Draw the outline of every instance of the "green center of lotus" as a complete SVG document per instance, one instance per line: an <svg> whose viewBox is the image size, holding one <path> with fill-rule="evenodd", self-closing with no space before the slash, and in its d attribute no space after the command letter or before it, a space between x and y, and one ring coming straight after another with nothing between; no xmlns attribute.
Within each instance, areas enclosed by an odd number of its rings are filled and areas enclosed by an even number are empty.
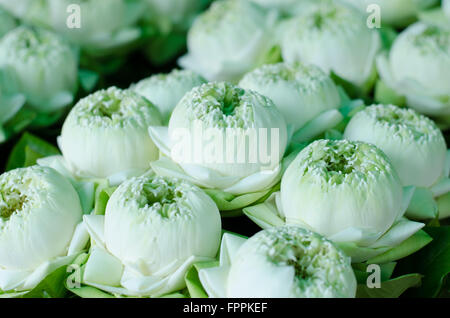
<svg viewBox="0 0 450 318"><path fill-rule="evenodd" d="M376 120L378 124L388 128L392 136L398 136L404 139L410 139L418 141L428 141L429 138L440 137L441 133L436 125L429 119L411 109L404 109L391 105L374 105L366 108L363 112L367 114L371 118Z"/></svg>
<svg viewBox="0 0 450 318"><path fill-rule="evenodd" d="M18 27L8 36L8 50L13 54L21 58L33 58L38 57L46 60L50 57L57 56L53 53L59 52L63 48L65 48L62 41L56 36L51 33L44 30L27 27Z"/></svg>
<svg viewBox="0 0 450 318"><path fill-rule="evenodd" d="M111 119L115 117L123 118L124 116L123 112L121 110L120 105L120 101L118 100L111 100L109 101L104 101L98 105L98 112L100 116L105 117Z"/></svg>
<svg viewBox="0 0 450 318"><path fill-rule="evenodd" d="M345 183L359 183L380 174L389 173L390 165L383 154L374 146L360 142L353 142L345 140L320 140L311 144L301 152L299 156L301 159L297 160L298 168L302 173L303 177L323 180L332 185L337 185Z"/></svg>
<svg viewBox="0 0 450 318"><path fill-rule="evenodd" d="M311 17L311 21L312 25L316 28L321 29L326 26L328 21L333 20L335 20L338 13L336 8L331 8L327 10L321 10L317 12L314 12Z"/></svg>
<svg viewBox="0 0 450 318"><path fill-rule="evenodd" d="M252 21L257 17L264 17L264 10L258 6L253 5L251 2L236 0L232 0L230 1L215 1L208 10L199 16L190 31L190 35L201 34L205 33L210 34L217 34L218 31L224 31L228 29L234 29L236 25L243 26L252 25Z"/></svg>
<svg viewBox="0 0 450 318"><path fill-rule="evenodd" d="M320 69L312 65L307 66L300 63L294 63L290 64L286 63L278 63L276 64L266 64L250 73L244 77L243 82L247 81L264 85L277 83L280 82L285 82L289 85L294 85L299 91L306 92L314 91L330 82L329 77Z"/></svg>
<svg viewBox="0 0 450 318"><path fill-rule="evenodd" d="M24 206L29 200L27 196L23 194L17 189L10 189L5 190L1 191L0 196L0 217L5 220L9 219L14 213L19 214L22 210Z"/></svg>
<svg viewBox="0 0 450 318"><path fill-rule="evenodd" d="M297 27L298 32L307 34L312 30L320 32L337 32L340 30L347 30L356 29L361 26L362 21L361 16L349 8L343 5L337 4L332 1L326 1L316 5L311 9L303 14L300 12L298 20L301 24Z"/></svg>
<svg viewBox="0 0 450 318"><path fill-rule="evenodd" d="M426 27L423 31L418 34L414 34L410 39L414 44L417 47L422 50L423 53L435 54L438 53L445 54L447 57L450 53L450 31L431 25Z"/></svg>
<svg viewBox="0 0 450 318"><path fill-rule="evenodd" d="M284 228L272 229L260 236L261 242L259 247L267 256L271 262L279 266L287 266L293 268L295 273L295 284L299 295L303 295L308 294L308 289L318 285L324 288L337 288L340 280L337 274L346 263L346 258L344 254L339 252L331 243L319 235L296 227L282 227Z"/></svg>
<svg viewBox="0 0 450 318"><path fill-rule="evenodd" d="M124 199L125 205L128 201L132 202L136 202L138 207L142 212L151 216L154 215L159 215L160 217L169 219L179 216L188 214L189 209L185 205L186 193L192 188L185 183L178 180L151 175L152 176L143 176L130 180L124 192L125 194Z"/></svg>
<svg viewBox="0 0 450 318"><path fill-rule="evenodd" d="M219 128L247 128L251 127L253 120L253 109L250 101L244 90L238 87L228 83L209 83L198 87L191 91L192 97L188 105L189 113L195 119L199 120L208 127Z"/></svg>
<svg viewBox="0 0 450 318"><path fill-rule="evenodd" d="M138 126L143 126L147 127L152 118L151 110L152 104L132 91L126 90L121 90L115 87L111 87L106 90L100 90L80 100L74 108L69 116L70 120L75 120L79 125L93 127L122 127L127 125Z"/></svg>
<svg viewBox="0 0 450 318"><path fill-rule="evenodd" d="M354 169L346 155L337 153L335 152L330 152L323 160L325 161L327 169L328 172L333 173L344 174L348 174L352 173Z"/></svg>

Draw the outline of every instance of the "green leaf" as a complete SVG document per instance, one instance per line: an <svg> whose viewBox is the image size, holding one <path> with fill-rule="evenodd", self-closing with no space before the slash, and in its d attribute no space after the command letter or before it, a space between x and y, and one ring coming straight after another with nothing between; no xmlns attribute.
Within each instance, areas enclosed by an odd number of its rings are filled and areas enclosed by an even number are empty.
<svg viewBox="0 0 450 318"><path fill-rule="evenodd" d="M416 297L434 297L438 296L444 284L446 278L450 273L450 226L444 226L440 227L425 227L424 229L434 240L427 246L418 252L405 259L401 260L398 264L396 272L401 273L407 273L416 272L424 275L421 288L416 290L412 290L408 292L408 295Z"/></svg>
<svg viewBox="0 0 450 318"><path fill-rule="evenodd" d="M370 264L364 263L353 263L352 266L354 270L355 275L357 279L358 284L366 284L367 280L367 279L371 273L367 271L367 266ZM392 275L397 263L395 262L391 262L389 263L381 264L379 265L381 270L381 283L390 279Z"/></svg>
<svg viewBox="0 0 450 318"><path fill-rule="evenodd" d="M267 64L275 64L283 61L282 60L281 48L279 45L275 45L266 52L261 59L262 60L258 63L258 67L259 66Z"/></svg>
<svg viewBox="0 0 450 318"><path fill-rule="evenodd" d="M63 117L66 111L65 109L61 109L52 113L36 113L36 115L32 122L30 123L30 127L33 128L39 128L46 127L50 126L54 124Z"/></svg>
<svg viewBox="0 0 450 318"><path fill-rule="evenodd" d="M37 113L33 111L26 108L21 108L14 116L14 117L4 124L2 129L5 140L18 133L30 125L37 116Z"/></svg>
<svg viewBox="0 0 450 318"><path fill-rule="evenodd" d="M94 209L94 214L99 215L104 215L107 203L109 199L112 194L117 188L118 187L110 187L102 185L99 185L97 189L97 190Z"/></svg>
<svg viewBox="0 0 450 318"><path fill-rule="evenodd" d="M395 247L387 251L368 260L367 263L372 264L381 264L390 262L398 260L414 253L422 248L431 242L432 238L423 230L420 230L414 234L410 237Z"/></svg>
<svg viewBox="0 0 450 318"><path fill-rule="evenodd" d="M379 31L381 37L383 49L390 50L391 47L398 35L398 32L394 29L390 27L386 26L383 26Z"/></svg>
<svg viewBox="0 0 450 318"><path fill-rule="evenodd" d="M443 195L437 198L437 202L439 214L439 218L441 219L446 218L450 216L450 192L448 193Z"/></svg>
<svg viewBox="0 0 450 318"><path fill-rule="evenodd" d="M375 101L382 104L392 104L400 107L404 107L406 104L406 98L403 96L399 95L392 89L385 84L382 80L378 80L376 84L375 91Z"/></svg>
<svg viewBox="0 0 450 318"><path fill-rule="evenodd" d="M51 272L35 287L32 290L23 292L12 292L2 293L0 296L2 298L8 297L33 298L62 298L66 296L67 292L66 288L64 286L64 282L67 276L67 265L64 265L57 268Z"/></svg>
<svg viewBox="0 0 450 318"><path fill-rule="evenodd" d="M100 75L96 72L85 69L80 69L78 74L79 78L79 83L80 81L81 86L85 92L91 92L95 87L99 81L100 77Z"/></svg>
<svg viewBox="0 0 450 318"><path fill-rule="evenodd" d="M352 83L342 78L331 70L330 76L337 85L342 87L348 95L352 98L361 98L366 101L370 101L369 94L373 87L376 81L377 77L377 73L375 67L374 67L370 75L365 84L359 87Z"/></svg>
<svg viewBox="0 0 450 318"><path fill-rule="evenodd" d="M37 159L53 155L59 154L59 150L54 146L47 142L27 132L25 132L17 143L14 147L8 159L6 170L11 170L17 168L30 166L36 164Z"/></svg>
<svg viewBox="0 0 450 318"><path fill-rule="evenodd" d="M422 275L415 273L398 277L381 283L381 288L370 288L365 284L358 284L357 289L356 298L396 298L403 294L407 289L420 285Z"/></svg>
<svg viewBox="0 0 450 318"><path fill-rule="evenodd" d="M160 66L166 64L172 60L184 50L186 46L186 38L184 34L176 33L175 32L166 35L156 36L152 38L148 45L146 49L146 53L147 57L153 65Z"/></svg>
<svg viewBox="0 0 450 318"><path fill-rule="evenodd" d="M213 200L217 205L220 211L235 211L247 206L254 204L264 199L273 192L277 190L277 186L272 187L272 188L257 192L243 194L241 195L235 195L216 189L203 189ZM238 215L242 215L242 213L238 213ZM229 216L231 214L225 214Z"/></svg>
<svg viewBox="0 0 450 318"><path fill-rule="evenodd" d="M185 280L188 291L191 298L209 298L201 283L199 279L198 272L201 269L206 268L215 267L219 265L219 261L212 261L208 262L203 262L194 264L188 271L185 276Z"/></svg>

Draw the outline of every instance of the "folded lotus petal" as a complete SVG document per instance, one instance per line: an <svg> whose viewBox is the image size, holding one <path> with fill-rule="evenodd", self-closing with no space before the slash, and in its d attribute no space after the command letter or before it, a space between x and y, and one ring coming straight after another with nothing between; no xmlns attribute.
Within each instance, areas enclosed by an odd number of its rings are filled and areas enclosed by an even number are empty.
<svg viewBox="0 0 450 318"><path fill-rule="evenodd" d="M30 290L39 284L45 277L53 272L57 269L64 266L70 264L74 260L77 255L71 255L67 256L59 257L51 261L42 264L31 273L25 280L23 284L22 288L26 290Z"/></svg>
<svg viewBox="0 0 450 318"><path fill-rule="evenodd" d="M104 249L97 246L94 246L91 250L89 258L85 266L83 276L83 283L89 284L93 284L110 286L117 287L121 285L121 280L124 269L124 267L120 260L115 257Z"/></svg>
<svg viewBox="0 0 450 318"><path fill-rule="evenodd" d="M85 249L86 246L89 241L89 233L86 228L86 226L84 222L80 222L77 226L74 233L73 237L68 249L68 256L76 255L80 253L81 251Z"/></svg>
<svg viewBox="0 0 450 318"><path fill-rule="evenodd" d="M30 274L31 273L30 271L16 270L0 270L0 289L3 290L13 290L17 288L23 284L23 283Z"/></svg>
<svg viewBox="0 0 450 318"><path fill-rule="evenodd" d="M247 239L239 236L228 233L223 234L220 250L220 266L200 269L198 275L204 289L210 297L226 297L226 283L230 266L237 252Z"/></svg>
<svg viewBox="0 0 450 318"><path fill-rule="evenodd" d="M170 158L171 154L171 145L168 127L164 126L150 126L148 129L149 134L151 138L155 144L161 152L161 153Z"/></svg>
<svg viewBox="0 0 450 318"><path fill-rule="evenodd" d="M381 237L375 243L370 246L371 248L388 247L396 246L397 245L404 241L426 225L423 223L411 221L404 218L394 224L391 229L390 229Z"/></svg>
<svg viewBox="0 0 450 318"><path fill-rule="evenodd" d="M91 239L93 245L97 245L103 248L104 248L104 222L105 218L104 215L84 215L83 217L83 221Z"/></svg>
<svg viewBox="0 0 450 318"><path fill-rule="evenodd" d="M228 276L230 265L227 266L223 266L200 269L199 273L199 278L202 285L209 297L216 298L226 298L226 284Z"/></svg>
<svg viewBox="0 0 450 318"><path fill-rule="evenodd" d="M279 216L279 211L276 207L274 203L273 203L267 201L257 205L246 207L243 210L246 216L250 218L254 222L263 229L267 229L268 228L281 226L285 224L285 220Z"/></svg>

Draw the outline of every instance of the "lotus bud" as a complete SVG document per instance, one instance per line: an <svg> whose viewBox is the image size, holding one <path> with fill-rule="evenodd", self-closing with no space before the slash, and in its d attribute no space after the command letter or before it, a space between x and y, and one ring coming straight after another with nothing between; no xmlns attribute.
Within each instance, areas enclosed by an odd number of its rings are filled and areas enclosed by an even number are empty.
<svg viewBox="0 0 450 318"><path fill-rule="evenodd" d="M58 142L65 160L73 169L76 174L104 178L120 172L135 169L148 170L150 162L157 159L159 155L158 150L148 135L147 130L150 125L161 125L160 114L156 107L146 99L129 90L122 90L115 87L111 87L105 90L98 91L80 100L70 112L65 121Z"/></svg>

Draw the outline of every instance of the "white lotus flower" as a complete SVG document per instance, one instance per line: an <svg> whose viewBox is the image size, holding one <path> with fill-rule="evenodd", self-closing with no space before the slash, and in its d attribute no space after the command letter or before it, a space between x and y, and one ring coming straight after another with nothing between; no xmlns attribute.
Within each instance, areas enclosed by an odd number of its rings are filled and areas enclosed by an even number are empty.
<svg viewBox="0 0 450 318"><path fill-rule="evenodd" d="M41 25L39 26L47 25L48 19L47 13L45 9L46 5L46 0L41 0L37 1L33 0L17 0L13 1L7 0L0 0L0 7L1 7L15 17L27 23Z"/></svg>
<svg viewBox="0 0 450 318"><path fill-rule="evenodd" d="M287 124L291 125L293 132L301 128L307 123L319 115L329 111L336 114L339 122L342 118L337 110L341 105L341 99L337 87L328 75L317 67L312 65L308 66L298 63L280 63L264 65L245 75L238 85L245 89L250 89L268 97L272 100L283 115Z"/></svg>
<svg viewBox="0 0 450 318"><path fill-rule="evenodd" d="M78 57L76 52L67 43L51 32L41 29L37 29L21 26L11 31L3 37L0 43L0 68L7 68L14 73L18 80L19 90L24 93L27 99L27 104L31 107L40 112L53 112L71 103L77 89L78 73Z"/></svg>
<svg viewBox="0 0 450 318"><path fill-rule="evenodd" d="M419 12L429 8L437 4L439 0L343 0L346 2L358 8L367 16L373 12L372 10L367 11L370 5L376 5L380 7L381 22L385 24L397 27L404 27L415 21Z"/></svg>
<svg viewBox="0 0 450 318"><path fill-rule="evenodd" d="M131 86L130 89L152 102L160 111L162 115L164 124L168 122L172 111L185 94L193 88L206 82L200 75L188 70L174 70L167 74L159 74L146 78Z"/></svg>
<svg viewBox="0 0 450 318"><path fill-rule="evenodd" d="M238 80L244 74L260 64L271 47L273 42L271 35L271 31L275 21L275 15L267 12L262 8L248 1L232 0L214 2L209 9L198 17L189 31L187 40L188 54L179 60L180 66L193 70L210 80Z"/></svg>
<svg viewBox="0 0 450 318"><path fill-rule="evenodd" d="M5 11L0 7L0 39L7 33L11 30L15 28L17 25L17 24L13 17L11 16Z"/></svg>
<svg viewBox="0 0 450 318"><path fill-rule="evenodd" d="M436 26L419 22L410 26L397 37L389 53L382 53L377 60L378 69L384 83L399 94L406 96L408 106L422 113L432 116L443 116L450 115L450 75L450 31Z"/></svg>
<svg viewBox="0 0 450 318"><path fill-rule="evenodd" d="M71 111L65 121L58 142L65 160L77 175L103 178L127 170L147 170L150 162L157 159L159 155L156 147L148 135L147 130L150 125L161 125L160 115L156 107L144 98L129 90L121 90L115 87L111 87L106 90L100 90L79 101Z"/></svg>
<svg viewBox="0 0 450 318"><path fill-rule="evenodd" d="M328 73L332 72L344 80L364 90L370 88L375 76L375 57L381 46L380 37L378 31L367 27L365 17L355 8L341 4L337 1L321 0L303 10L286 25L281 45L283 59L287 62L299 61L304 63L317 65Z"/></svg>
<svg viewBox="0 0 450 318"><path fill-rule="evenodd" d="M145 10L145 3L140 0L111 0L107 1L85 0L47 0L49 23L52 28L66 38L75 43L81 46L90 53L102 55L107 54L136 40L141 36L141 30L135 25ZM80 6L81 23L81 27L68 28L67 24L69 13L67 13L69 6L74 4Z"/></svg>
<svg viewBox="0 0 450 318"><path fill-rule="evenodd" d="M344 138L351 140L357 140L367 142L375 145L383 151L389 158L395 169L398 173L403 185L413 185L419 187L430 187L443 175L445 166L447 149L442 133L433 121L411 109L404 109L391 105L373 105L357 113L351 120L345 130Z"/></svg>
<svg viewBox="0 0 450 318"><path fill-rule="evenodd" d="M215 257L220 243L221 229L221 221L219 212L213 201L200 189L190 184L170 178L159 177L151 173L124 181L110 197L106 207L105 215L90 215L83 218L91 237L92 246L89 258L84 268L82 282L116 295L145 296L158 296L182 289L184 285L184 274L194 262L210 260Z"/></svg>
<svg viewBox="0 0 450 318"><path fill-rule="evenodd" d="M30 290L55 269L72 261L73 256L67 256L69 249L77 224L81 221L82 213L79 198L71 184L62 176L51 168L32 166L32 167L16 169L0 175L0 288L3 292L8 291L13 291L17 292Z"/></svg>
<svg viewBox="0 0 450 318"><path fill-rule="evenodd" d="M224 191L236 195L260 191L271 188L280 178L280 163L286 147L287 139L286 124L281 114L270 99L253 91L243 89L228 83L208 83L194 88L183 97L172 114L168 127L150 127L149 132L153 140L166 157L152 163L152 167L157 173L186 179L202 187Z"/></svg>
<svg viewBox="0 0 450 318"><path fill-rule="evenodd" d="M402 188L401 182L393 166L382 151L373 145L360 142L352 142L345 140L318 140L303 149L289 166L282 178L280 192L275 194L265 204L244 209L247 215L264 228L285 224L295 224L318 233L337 243L350 255L355 262L367 260L394 247L418 231L425 224L402 219L414 191L413 187Z"/></svg>
<svg viewBox="0 0 450 318"><path fill-rule="evenodd" d="M167 21L174 26L183 30L188 29L196 16L211 0L167 0L163 1L155 0L146 0L148 7L148 14L152 20L153 19Z"/></svg>
<svg viewBox="0 0 450 318"><path fill-rule="evenodd" d="M355 297L356 291L356 279L351 266L351 259L326 239L318 234L309 231L296 226L285 226L261 231L247 240L230 234L224 234L222 241L220 257L220 266L199 270L199 278L204 288L210 297L279 298L346 298Z"/></svg>

